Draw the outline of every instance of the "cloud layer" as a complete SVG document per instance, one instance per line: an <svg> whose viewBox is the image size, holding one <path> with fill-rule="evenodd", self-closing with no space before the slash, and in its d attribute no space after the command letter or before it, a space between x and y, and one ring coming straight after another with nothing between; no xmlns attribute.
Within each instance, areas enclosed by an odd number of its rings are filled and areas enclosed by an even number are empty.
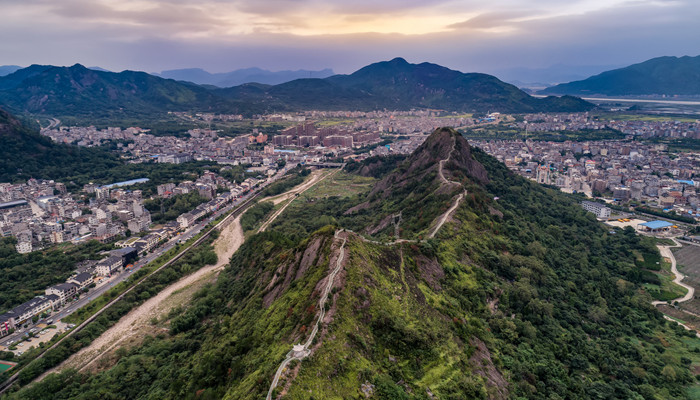
<svg viewBox="0 0 700 400"><path fill-rule="evenodd" d="M430 61L465 71L493 72L513 67L543 67L559 63L574 65L624 65L663 55L700 55L700 3L694 0L494 0L485 5L482 0L356 0L352 2L337 0L204 0L197 2L181 0L49 0L0 0L0 38L0 64L27 64L36 63L68 65L78 62L116 70L135 69L150 71L188 67L202 67L213 72L256 66L272 69L320 68L331 67L340 72L348 72L372 62L402 56L413 62Z"/></svg>

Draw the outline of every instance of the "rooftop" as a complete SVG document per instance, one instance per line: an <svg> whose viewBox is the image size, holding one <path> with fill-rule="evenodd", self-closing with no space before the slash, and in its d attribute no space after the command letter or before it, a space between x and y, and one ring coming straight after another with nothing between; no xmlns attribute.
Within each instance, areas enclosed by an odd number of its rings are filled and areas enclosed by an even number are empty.
<svg viewBox="0 0 700 400"><path fill-rule="evenodd" d="M658 229L669 227L673 226L675 224L666 221L658 220L654 220L656 221L651 221L644 223L639 224L639 225L647 227L653 230Z"/></svg>

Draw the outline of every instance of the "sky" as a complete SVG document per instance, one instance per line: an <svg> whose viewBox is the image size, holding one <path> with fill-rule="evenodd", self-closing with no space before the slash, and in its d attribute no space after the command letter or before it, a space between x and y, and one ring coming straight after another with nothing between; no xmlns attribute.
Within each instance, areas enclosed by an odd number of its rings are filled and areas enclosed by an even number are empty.
<svg viewBox="0 0 700 400"><path fill-rule="evenodd" d="M215 73L255 66L271 70L318 69L331 68L338 73L350 73L370 63L400 57L412 62L432 62L465 72L505 73L518 68L598 68L627 65L658 56L700 55L700 0L351 0L123 0L0 0L0 65L14 64L24 66L31 64L71 65L77 63L119 71L127 69L155 72L170 69L198 67Z"/></svg>

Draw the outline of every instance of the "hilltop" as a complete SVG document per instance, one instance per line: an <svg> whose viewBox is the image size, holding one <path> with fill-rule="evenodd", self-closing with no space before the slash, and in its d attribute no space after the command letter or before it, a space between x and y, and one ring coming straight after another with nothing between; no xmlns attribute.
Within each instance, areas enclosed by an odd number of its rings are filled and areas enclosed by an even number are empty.
<svg viewBox="0 0 700 400"><path fill-rule="evenodd" d="M269 391L274 399L375 398L379 399L634 398L685 399L684 387L695 380L690 366L700 364L700 356L692 351L700 342L675 324L667 323L642 289L634 256L643 248L639 238L631 229L611 234L570 197L521 178L484 152L471 147L452 129L439 129L399 167L378 180L367 193L309 199L285 212L268 230L248 238L213 284L198 291L188 307L151 323L154 335L138 345L116 351L92 376L69 371L46 377L41 383L8 395L8 399L46 399L95 398L106 392L117 398L262 399ZM363 203L386 214L403 212L400 229L372 234L367 231L384 215L345 216L346 211ZM400 201L409 186L416 191L434 190L445 197L423 197L421 210L410 210ZM419 238L432 221L406 224L411 213L426 214L431 221L443 220L433 237ZM281 373L278 386L270 386L278 368ZM316 227L324 219L332 225Z"/></svg>
<svg viewBox="0 0 700 400"><path fill-rule="evenodd" d="M700 95L700 56L693 57L685 56L683 57L660 57L619 69L610 70L583 80L565 83L550 87L539 92L547 95L556 94L579 95L606 95L610 96L631 95Z"/></svg>

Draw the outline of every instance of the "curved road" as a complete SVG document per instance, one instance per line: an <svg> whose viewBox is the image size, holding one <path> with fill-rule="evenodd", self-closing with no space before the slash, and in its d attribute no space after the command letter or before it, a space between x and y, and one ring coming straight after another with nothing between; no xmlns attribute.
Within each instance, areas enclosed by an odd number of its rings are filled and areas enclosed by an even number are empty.
<svg viewBox="0 0 700 400"><path fill-rule="evenodd" d="M674 283L687 289L686 295L670 301L655 301L651 304L655 306L662 304L666 304L676 302L684 302L690 300L694 297L694 288L688 284L681 282L686 276L677 270L677 265L676 260L671 250L671 248L681 247L682 245L674 238L672 238L675 244L674 246L666 246L658 245L662 257L670 258L671 262L671 270L675 277L673 281Z"/></svg>

